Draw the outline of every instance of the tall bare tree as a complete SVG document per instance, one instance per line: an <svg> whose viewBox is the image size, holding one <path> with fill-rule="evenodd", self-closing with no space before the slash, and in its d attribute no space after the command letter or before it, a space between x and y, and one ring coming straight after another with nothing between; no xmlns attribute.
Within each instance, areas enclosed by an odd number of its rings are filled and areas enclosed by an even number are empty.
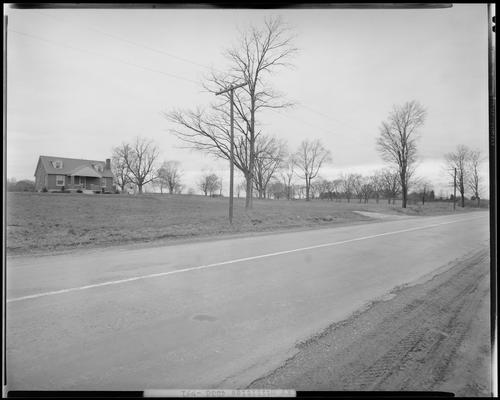
<svg viewBox="0 0 500 400"><path fill-rule="evenodd" d="M129 173L130 181L132 184L136 185L139 193L143 193L143 186L153 181L156 177L156 162L159 155L159 150L157 145L152 140L136 137L132 143L124 143L115 149L115 155L121 159L122 159Z"/></svg>
<svg viewBox="0 0 500 400"><path fill-rule="evenodd" d="M477 202L477 206L480 207L480 199L482 180L479 169L481 161L481 154L479 150L471 150L469 156L469 168L468 166L469 173L469 177L467 182L469 189L472 193Z"/></svg>
<svg viewBox="0 0 500 400"><path fill-rule="evenodd" d="M266 194L266 190L271 178L273 178L284 159L286 154L286 141L275 138L275 137L261 135L256 139L255 154L255 159L254 186L258 193L258 198L265 198Z"/></svg>
<svg viewBox="0 0 500 400"><path fill-rule="evenodd" d="M252 208L253 186L256 152L255 145L259 133L257 115L259 111L268 108L281 108L291 105L282 99L278 93L271 89L267 79L279 67L289 66L289 59L297 50L293 45L293 35L280 18L266 19L263 28L250 27L248 31L242 32L237 45L224 53L230 65L229 71L225 74L212 73L204 86L208 91L215 93L235 83L247 82L247 85L234 91L235 122L235 165L244 175L246 182L246 208ZM228 160L230 156L229 107L230 93L217 97L221 99L218 103L212 104L209 111L198 110L194 111L175 111L164 114L168 119L176 124L178 128L171 130L176 136L194 148Z"/></svg>
<svg viewBox="0 0 500 400"><path fill-rule="evenodd" d="M331 162L331 152L323 146L320 140L304 140L300 145L295 157L298 170L299 170L298 175L300 178L305 179L306 198L307 202L310 198L310 194L311 182L318 174L321 167L326 163Z"/></svg>
<svg viewBox="0 0 500 400"><path fill-rule="evenodd" d="M456 172L457 187L459 191L461 199L460 207L465 207L465 193L467 185L468 175L468 171L470 155L470 149L466 146L462 145L458 145L455 151L445 154L445 158L447 166L451 178L455 178L455 168Z"/></svg>
<svg viewBox="0 0 500 400"><path fill-rule="evenodd" d="M159 169L158 168L157 174L158 180L161 185L168 188L170 194L177 193L181 188L181 184L182 172L180 168L180 162L176 161L165 161Z"/></svg>
<svg viewBox="0 0 500 400"><path fill-rule="evenodd" d="M417 159L417 144L418 134L417 130L423 125L426 115L426 111L417 101L410 101L401 106L395 106L390 113L387 121L383 122L380 128L380 135L377 140L377 148L382 158L387 162L397 167L401 186L402 198L402 207L406 209L408 190L411 178L415 170L415 166Z"/></svg>

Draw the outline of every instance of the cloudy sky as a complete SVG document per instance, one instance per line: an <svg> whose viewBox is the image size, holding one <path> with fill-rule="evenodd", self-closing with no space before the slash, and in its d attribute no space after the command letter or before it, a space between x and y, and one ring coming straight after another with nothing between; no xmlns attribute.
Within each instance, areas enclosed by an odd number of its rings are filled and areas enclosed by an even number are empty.
<svg viewBox="0 0 500 400"><path fill-rule="evenodd" d="M443 155L461 144L481 150L486 159L482 170L487 180L488 135L487 6L458 4L449 9L369 10L302 9L252 10L206 9L111 9L107 10L75 9L24 10L7 7L7 175L19 179L32 179L39 155L96 159L109 159L113 147L136 136L151 138L160 146L162 160L181 161L186 187L193 187L203 171L212 170L226 176L227 163L186 149L170 131L174 127L161 112L207 106L214 98L202 89L203 78L211 69L222 71L228 66L222 52L236 44L238 32L251 25L260 26L266 17L279 16L294 30L299 51L293 59L293 68L278 70L272 79L274 87L297 104L291 109L263 114L260 120L266 133L286 139L292 151L306 138L320 139L332 153L333 163L321 171L321 177L331 179L346 171L368 173L383 166L375 145L380 125L395 104L417 99L427 110L427 119L420 131L418 174L432 181L437 189L450 193L443 167Z"/></svg>

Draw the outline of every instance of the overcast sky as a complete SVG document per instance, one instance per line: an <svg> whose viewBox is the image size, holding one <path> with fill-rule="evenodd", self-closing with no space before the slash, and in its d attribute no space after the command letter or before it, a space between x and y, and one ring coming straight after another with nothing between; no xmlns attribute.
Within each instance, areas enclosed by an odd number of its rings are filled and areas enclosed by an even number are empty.
<svg viewBox="0 0 500 400"><path fill-rule="evenodd" d="M287 139L291 151L305 138L320 139L332 153L333 163L321 172L322 178L333 179L342 171L367 173L384 165L375 147L380 125L395 104L417 99L427 109L428 117L420 132L418 174L431 180L439 191L448 181L443 172L443 155L461 144L481 150L484 156L488 155L487 5L458 4L448 9L414 10L336 10L332 9L226 10L221 9L111 10L20 10L7 7L5 12L8 16L7 67L7 177L32 180L39 155L105 160L110 157L114 146L138 136L154 139L160 147L162 160L179 160L185 173L184 183L191 188L204 170L223 173L227 187L227 163L180 147L182 143L168 131L174 126L162 116L162 111L207 106L214 96L203 92L201 82L210 68L223 71L227 64L221 53L236 43L238 32L251 24L259 26L267 16L280 16L294 30L299 51L293 59L294 68L277 71L272 80L274 87L297 104L294 108L262 115L260 120L266 133ZM483 170L487 180L487 158Z"/></svg>

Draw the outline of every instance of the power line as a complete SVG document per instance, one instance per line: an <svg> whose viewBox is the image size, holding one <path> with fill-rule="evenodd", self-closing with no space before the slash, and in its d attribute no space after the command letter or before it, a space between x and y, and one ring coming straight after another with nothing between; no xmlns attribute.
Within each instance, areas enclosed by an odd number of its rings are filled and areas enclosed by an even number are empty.
<svg viewBox="0 0 500 400"><path fill-rule="evenodd" d="M186 58L180 57L171 53L155 48L145 44L136 42L122 37L121 36L104 31L101 29L94 26L85 26L78 24L80 28L81 27L88 30L92 30L99 33L123 42L161 54L165 55L172 58L198 66L205 68L210 69L212 68L207 65L203 64ZM44 13L39 14L59 21L63 21L63 19L52 16Z"/></svg>
<svg viewBox="0 0 500 400"><path fill-rule="evenodd" d="M82 26L80 23L78 26L87 30L91 30L120 41L160 54L188 63L208 69L211 69L222 73L222 71L204 64L163 51L147 45L126 39L118 35L107 32L94 26ZM83 51L112 59L115 61L153 72L160 73L172 77L200 85L200 83L177 75L154 69L142 66L122 60L113 58L108 56L89 51L76 48L39 37L11 30L11 31L28 36L54 44L73 49L79 51ZM309 110L322 117L338 123L345 126L352 125L342 121L339 119L323 113L311 107L306 105L302 102L297 101L294 103L305 109ZM328 133L332 133L324 129L306 122L295 117L288 116L287 118L291 118L296 120L303 124L311 127L315 129L320 129ZM63 21L64 20L45 13L40 13L40 15L59 21ZM275 110L270 109L280 115L284 116ZM361 133L356 128L356 132ZM350 129L351 133L354 130Z"/></svg>
<svg viewBox="0 0 500 400"><path fill-rule="evenodd" d="M290 118L295 120L304 125L306 125L316 130L320 130L330 135L334 135L336 134L334 131L319 127L319 126L309 123L301 119L294 116L288 115L283 115L285 114L279 112L274 109L269 109L272 111L281 116L285 118ZM360 139L356 137L353 138L359 142L361 142L361 139Z"/></svg>
<svg viewBox="0 0 500 400"><path fill-rule="evenodd" d="M327 115L308 106L300 102L297 102L298 105L315 113L327 119L338 122L341 125L348 127L350 126L351 128L354 126L351 124L334 117ZM364 134L355 128L354 132L359 132L357 133ZM350 129L351 133L352 132L354 131Z"/></svg>
<svg viewBox="0 0 500 400"><path fill-rule="evenodd" d="M180 57L171 53L160 50L151 46L126 39L116 34L107 32L95 26L84 26L78 23L78 26L84 29L88 30L92 30L99 33L104 35L129 44L160 54L188 63L208 69L214 70L222 74L222 71L218 69L212 67L183 57ZM322 117L336 122L344 126L351 125L344 122L337 118L325 114L306 105L302 102L296 101L295 103L300 106L313 112ZM39 13L46 17L51 18L58 21L64 21L64 20L45 13Z"/></svg>
<svg viewBox="0 0 500 400"><path fill-rule="evenodd" d="M40 36L18 31L12 29L8 29L8 32L14 33L47 43L58 46L70 49L76 51L87 53L100 57L108 58L114 61L145 70L165 75L174 78L182 80L199 85L200 85L200 82L194 80L170 73L164 71L158 70L133 63L117 58L111 57L107 55L85 49L78 48L64 43L55 41L41 37Z"/></svg>

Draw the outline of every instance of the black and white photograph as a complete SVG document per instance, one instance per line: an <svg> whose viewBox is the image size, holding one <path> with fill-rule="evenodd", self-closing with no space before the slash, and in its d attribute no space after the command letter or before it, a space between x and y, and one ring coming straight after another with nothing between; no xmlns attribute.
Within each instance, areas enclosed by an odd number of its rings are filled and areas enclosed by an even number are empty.
<svg viewBox="0 0 500 400"><path fill-rule="evenodd" d="M355 396L377 392L468 397L497 397L496 238L496 187L495 6L487 3L351 4L295 4L270 6L194 4L13 3L4 5L4 121L3 396L31 396L44 392L93 393L132 392L161 397L291 397L313 392Z"/></svg>

